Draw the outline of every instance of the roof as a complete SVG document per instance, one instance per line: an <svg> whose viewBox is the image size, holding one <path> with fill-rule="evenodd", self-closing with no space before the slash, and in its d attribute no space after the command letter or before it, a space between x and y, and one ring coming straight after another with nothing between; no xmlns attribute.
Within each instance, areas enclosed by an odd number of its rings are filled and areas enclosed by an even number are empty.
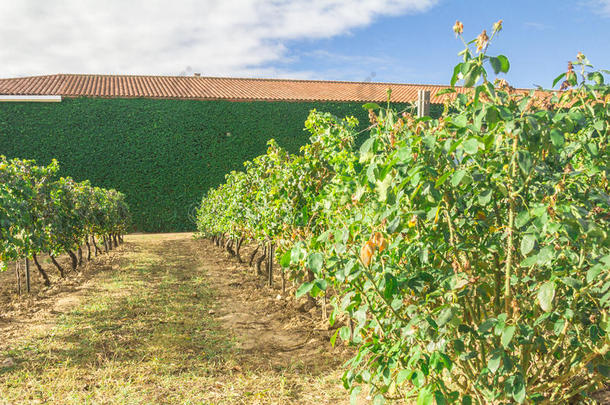
<svg viewBox="0 0 610 405"><path fill-rule="evenodd" d="M383 102L387 100L387 88L392 89L391 100L395 102L415 102L418 97L418 90L430 90L432 103L442 102L441 98L436 96L437 92L448 87L439 85L424 85L389 83L269 79L253 79L191 76L141 76L119 75L67 74L0 79L0 94L9 95L55 95L65 97L154 98L195 99L203 100L222 99L241 101L263 100L268 101L322 101ZM465 89L456 88L460 93Z"/></svg>

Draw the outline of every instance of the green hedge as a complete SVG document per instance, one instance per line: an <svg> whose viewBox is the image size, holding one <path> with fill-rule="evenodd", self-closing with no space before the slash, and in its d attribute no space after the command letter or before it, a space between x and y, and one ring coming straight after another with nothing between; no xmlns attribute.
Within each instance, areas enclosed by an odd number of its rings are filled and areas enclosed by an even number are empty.
<svg viewBox="0 0 610 405"><path fill-rule="evenodd" d="M135 230L153 232L193 230L195 226L188 217L207 189L222 183L227 172L242 168L242 162L264 153L268 139L275 138L282 147L294 152L308 140L308 134L303 131L303 124L310 110L314 108L340 116L355 115L364 129L368 123L368 116L361 103L263 102L79 98L64 100L60 103L0 103L0 153L10 157L34 159L40 164L48 164L53 157L59 160L62 174L78 180L90 179L94 185L116 189L126 194L134 220ZM403 110L407 105L394 105Z"/></svg>

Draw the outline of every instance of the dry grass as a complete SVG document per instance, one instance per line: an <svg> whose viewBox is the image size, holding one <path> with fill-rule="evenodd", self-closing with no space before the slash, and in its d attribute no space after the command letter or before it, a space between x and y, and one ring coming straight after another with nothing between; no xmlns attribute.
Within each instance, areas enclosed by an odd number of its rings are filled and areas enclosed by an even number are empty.
<svg viewBox="0 0 610 405"><path fill-rule="evenodd" d="M221 318L233 312L242 301L222 299L224 284L207 276L211 272L218 277L220 262L210 260L210 251L202 255L201 243L184 234L130 236L118 255L118 265L94 273L85 291L72 301L67 297L60 314L53 313L25 326L0 345L0 363L7 360L15 364L0 368L0 403L123 404L278 403L347 403L347 394L339 385L340 370L337 365L342 360L331 354L314 339L307 351L296 351L291 354L277 347L277 361L264 362L255 345L245 352L241 342L247 335L260 333L255 328L249 333L245 327L238 333L228 328ZM273 350L263 355L274 357ZM298 358L305 354L314 358ZM0 340L7 337L0 332Z"/></svg>

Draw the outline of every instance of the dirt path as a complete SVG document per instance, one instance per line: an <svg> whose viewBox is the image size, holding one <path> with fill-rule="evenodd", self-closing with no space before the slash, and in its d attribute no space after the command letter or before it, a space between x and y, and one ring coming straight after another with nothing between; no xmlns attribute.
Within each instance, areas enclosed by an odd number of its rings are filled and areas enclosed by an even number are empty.
<svg viewBox="0 0 610 405"><path fill-rule="evenodd" d="M349 403L347 394L340 385L341 365L349 356L342 348L331 349L328 341L330 336L317 314L299 311L299 305L290 298L278 296L278 290L267 289L245 266L239 266L210 242L193 240L191 234L164 234L160 235L130 235L120 249L89 266L81 277L81 284L74 282L27 304L2 308L0 326L0 404L27 403L114 403L137 404L162 403L219 403L336 404Z"/></svg>

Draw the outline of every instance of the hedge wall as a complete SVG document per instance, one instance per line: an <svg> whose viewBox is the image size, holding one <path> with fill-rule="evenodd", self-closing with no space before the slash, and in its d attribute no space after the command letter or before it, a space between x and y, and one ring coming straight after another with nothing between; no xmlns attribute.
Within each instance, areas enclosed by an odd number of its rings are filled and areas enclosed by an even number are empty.
<svg viewBox="0 0 610 405"><path fill-rule="evenodd" d="M184 100L76 98L64 100L60 103L0 103L0 153L9 157L31 158L42 164L48 164L53 157L60 161L62 175L68 175L77 180L90 179L94 185L116 189L126 194L134 220L134 230L154 232L182 231L195 229L188 216L207 189L222 182L226 173L242 167L242 162L263 153L268 139L275 138L280 145L295 153L309 136L303 130L303 124L310 110L314 108L340 116L355 115L363 128L368 124L368 117L360 103L263 102L200 101Z"/></svg>

